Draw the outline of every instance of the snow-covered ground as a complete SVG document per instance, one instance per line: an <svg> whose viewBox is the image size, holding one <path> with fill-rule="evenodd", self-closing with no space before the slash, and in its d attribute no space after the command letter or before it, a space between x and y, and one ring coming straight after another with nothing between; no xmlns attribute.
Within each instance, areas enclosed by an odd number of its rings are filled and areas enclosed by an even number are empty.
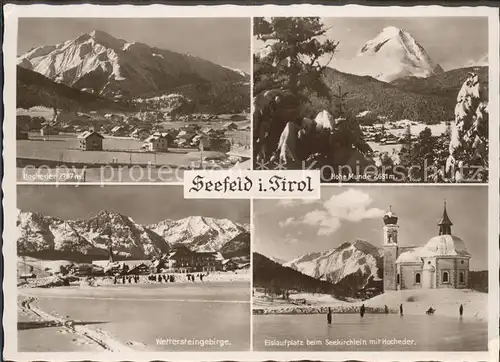
<svg viewBox="0 0 500 362"><path fill-rule="evenodd" d="M404 314L424 314L429 307L436 309L435 315L455 317L459 315L459 307L461 303L464 307L464 318L471 319L478 321L487 321L488 317L487 313L488 307L488 294L466 289L465 290L451 289L437 289L433 290L408 290L388 292L365 301L365 305L374 307L387 305L392 308L403 304Z"/></svg>
<svg viewBox="0 0 500 362"><path fill-rule="evenodd" d="M29 109L17 108L16 114L20 116L22 115L26 115L32 117L42 117L46 119L47 120L52 120L54 116L54 110L50 108L40 106L36 106L36 107L29 108Z"/></svg>
<svg viewBox="0 0 500 362"><path fill-rule="evenodd" d="M306 293L294 294L290 296L290 301L279 299L272 300L256 290L253 295L253 308L266 310L275 313L280 311L290 313L290 309L297 308L303 309L308 307L312 309L324 307L331 307L338 310L350 310L363 304L368 308L382 310L386 304L392 312L397 312L400 304L403 304L404 314L413 315L424 315L426 310L430 307L436 309L435 315L453 317L458 317L460 304L464 305L464 319L471 319L480 322L485 322L489 319L487 315L488 305L488 294L470 290L440 289L433 290L408 290L387 292L365 301L356 300L346 301L337 300L332 295ZM298 299L305 299L306 303L299 305L292 303Z"/></svg>

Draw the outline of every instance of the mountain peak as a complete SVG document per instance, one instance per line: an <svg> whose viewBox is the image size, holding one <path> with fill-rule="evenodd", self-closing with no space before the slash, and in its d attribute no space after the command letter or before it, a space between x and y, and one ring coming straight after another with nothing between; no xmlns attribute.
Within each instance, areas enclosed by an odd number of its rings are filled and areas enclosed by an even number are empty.
<svg viewBox="0 0 500 362"><path fill-rule="evenodd" d="M97 40L104 39L112 39L117 40L117 39L108 33L105 32L100 30L95 29L90 32L87 34L91 37Z"/></svg>
<svg viewBox="0 0 500 362"><path fill-rule="evenodd" d="M395 36L399 36L403 34L403 30L397 27L393 26L389 26L384 28L383 28L380 34L380 35L383 34L386 36L395 37Z"/></svg>
<svg viewBox="0 0 500 362"><path fill-rule="evenodd" d="M442 72L442 68L433 62L423 47L415 40L411 34L395 26L386 27L372 39L367 41L360 50L356 58L358 71L354 73L361 75L368 75L383 81L390 82L396 79L409 76L426 77Z"/></svg>

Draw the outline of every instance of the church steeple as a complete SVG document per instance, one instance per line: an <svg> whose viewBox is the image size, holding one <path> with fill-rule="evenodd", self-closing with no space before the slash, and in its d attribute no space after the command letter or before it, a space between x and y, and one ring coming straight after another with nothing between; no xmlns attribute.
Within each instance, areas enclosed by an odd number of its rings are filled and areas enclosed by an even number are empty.
<svg viewBox="0 0 500 362"><path fill-rule="evenodd" d="M446 206L446 200L444 203L444 207L443 214L438 224L439 228L439 235L451 235L451 227L453 224L450 219L447 213Z"/></svg>
<svg viewBox="0 0 500 362"><path fill-rule="evenodd" d="M398 232L399 226L397 225L398 221L398 217L392 210L392 206L390 206L389 211L385 213L383 217L384 227L383 226L384 234L384 245L398 245Z"/></svg>

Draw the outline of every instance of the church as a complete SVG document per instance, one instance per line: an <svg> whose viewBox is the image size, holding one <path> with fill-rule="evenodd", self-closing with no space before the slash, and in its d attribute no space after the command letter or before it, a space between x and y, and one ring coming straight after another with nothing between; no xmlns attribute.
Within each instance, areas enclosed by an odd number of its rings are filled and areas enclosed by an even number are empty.
<svg viewBox="0 0 500 362"><path fill-rule="evenodd" d="M467 250L465 244L459 237L452 235L451 228L453 224L448 216L445 202L443 214L438 223L439 230L438 235L433 237L423 246L400 246L398 238L399 225L398 218L391 208L383 217L384 224L383 229L384 268L383 273L383 279L384 291L408 289L423 289L446 288L464 289L468 287L469 267L469 262L471 255Z"/></svg>

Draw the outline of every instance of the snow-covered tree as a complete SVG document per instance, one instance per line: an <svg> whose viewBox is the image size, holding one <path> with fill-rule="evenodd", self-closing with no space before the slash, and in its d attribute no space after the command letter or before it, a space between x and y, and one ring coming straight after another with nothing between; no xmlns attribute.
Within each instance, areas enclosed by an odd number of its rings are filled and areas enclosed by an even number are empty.
<svg viewBox="0 0 500 362"><path fill-rule="evenodd" d="M467 180L471 177L478 176L477 172L477 168L481 168L480 177L485 177L488 165L488 115L486 95L480 84L478 75L474 73L469 73L468 77L463 84L457 96L457 103L455 109L455 119L451 126L451 131L449 149L449 155L446 161L446 169L447 177L455 182L459 182Z"/></svg>

